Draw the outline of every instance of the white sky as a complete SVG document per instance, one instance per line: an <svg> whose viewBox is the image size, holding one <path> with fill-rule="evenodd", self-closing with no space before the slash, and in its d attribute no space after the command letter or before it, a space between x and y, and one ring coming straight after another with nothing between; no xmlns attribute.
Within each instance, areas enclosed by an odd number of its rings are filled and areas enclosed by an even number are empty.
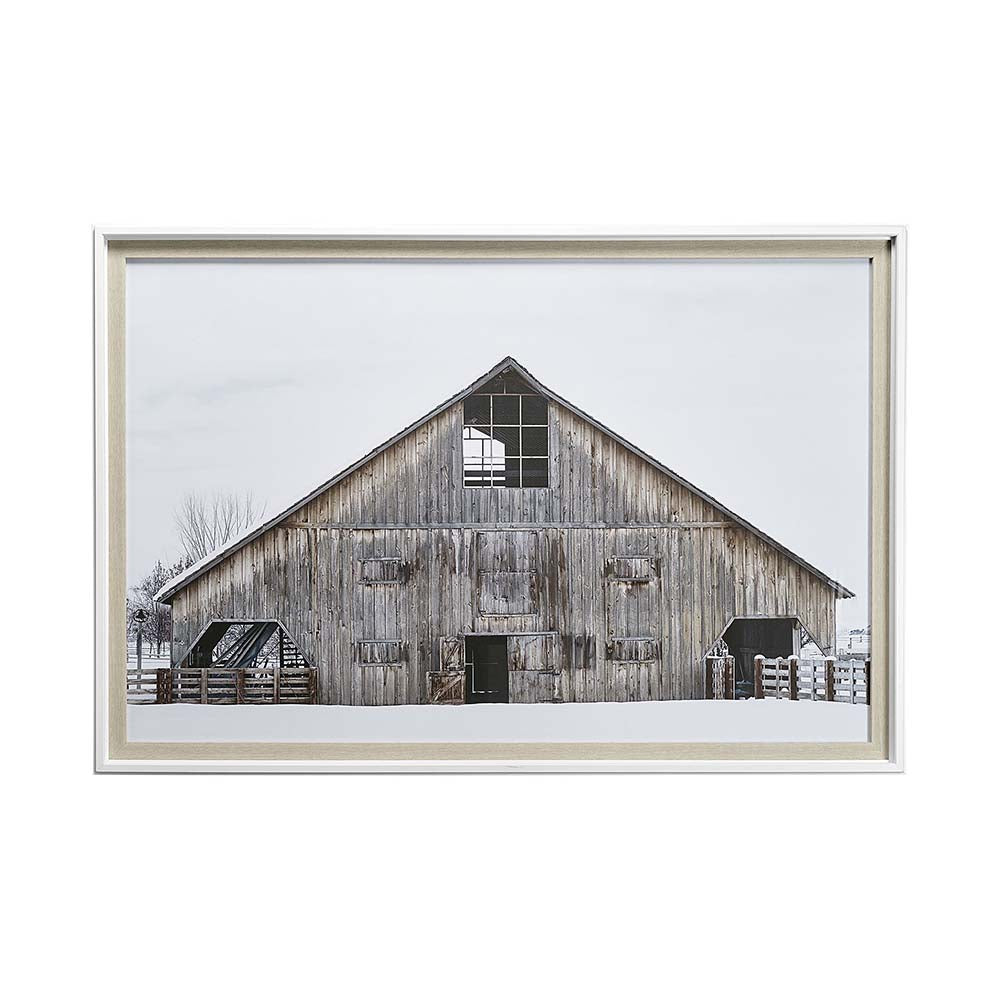
<svg viewBox="0 0 1000 1000"><path fill-rule="evenodd" d="M838 604L838 630L868 624L868 269L866 261L799 261L516 262L130 262L127 271L127 398L128 579L134 584L156 561L179 555L172 513L187 492L253 491L273 515L443 401L510 353L543 382L858 594Z"/></svg>

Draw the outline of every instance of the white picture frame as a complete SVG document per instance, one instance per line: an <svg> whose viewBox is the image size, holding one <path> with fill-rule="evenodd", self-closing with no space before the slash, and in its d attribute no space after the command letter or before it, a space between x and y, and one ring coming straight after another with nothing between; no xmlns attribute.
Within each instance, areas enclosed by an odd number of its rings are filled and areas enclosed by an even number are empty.
<svg viewBox="0 0 1000 1000"><path fill-rule="evenodd" d="M758 771L783 772L894 772L902 769L902 701L905 306L906 230L899 226L856 227L693 229L476 232L340 232L272 229L230 230L123 229L99 226L94 228L95 470L96 523L95 768L98 772L534 772L557 771L622 772ZM384 257L411 254L426 256L555 256L579 253L594 256L868 256L872 263L872 649L874 698L870 744L587 744L566 745L508 744L454 745L340 744L331 753L330 744L129 744L124 723L124 677L112 665L123 661L123 637L114 629L124 592L124 266L131 257L268 256Z"/></svg>

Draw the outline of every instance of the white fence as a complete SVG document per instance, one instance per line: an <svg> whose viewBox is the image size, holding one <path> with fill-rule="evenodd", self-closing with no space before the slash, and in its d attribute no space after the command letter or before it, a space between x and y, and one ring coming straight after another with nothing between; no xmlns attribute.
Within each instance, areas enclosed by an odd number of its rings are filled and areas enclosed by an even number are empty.
<svg viewBox="0 0 1000 1000"><path fill-rule="evenodd" d="M854 704L869 704L870 674L870 661L851 660L843 661L831 657L810 659L796 657L768 659L757 655L754 662L754 698L785 698L793 700L831 701Z"/></svg>

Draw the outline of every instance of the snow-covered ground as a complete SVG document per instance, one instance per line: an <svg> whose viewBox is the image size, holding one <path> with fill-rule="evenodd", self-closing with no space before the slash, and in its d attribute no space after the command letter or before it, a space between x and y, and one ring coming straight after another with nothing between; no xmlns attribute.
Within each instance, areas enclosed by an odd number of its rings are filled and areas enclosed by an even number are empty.
<svg viewBox="0 0 1000 1000"><path fill-rule="evenodd" d="M869 709L863 705L766 699L741 701L693 701L579 704L364 707L287 705L261 706L129 705L127 712L128 739L134 741L491 742L628 742L867 741Z"/></svg>

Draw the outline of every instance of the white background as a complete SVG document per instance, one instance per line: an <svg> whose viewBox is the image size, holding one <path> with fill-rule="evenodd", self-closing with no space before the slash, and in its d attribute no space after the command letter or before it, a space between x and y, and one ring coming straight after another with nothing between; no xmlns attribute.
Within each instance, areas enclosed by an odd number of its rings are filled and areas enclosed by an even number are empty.
<svg viewBox="0 0 1000 1000"><path fill-rule="evenodd" d="M995 493L995 38L982 4L517 4L213 4L23 5L6 16L0 72L4 75L5 369L4 727L6 979L14 996L59 996L90 989L107 998L194 996L769 996L983 995L993 977L996 880ZM124 225L420 226L452 223L654 225L909 223L911 230L909 379L907 773L899 776L176 777L91 776L90 224Z"/></svg>

